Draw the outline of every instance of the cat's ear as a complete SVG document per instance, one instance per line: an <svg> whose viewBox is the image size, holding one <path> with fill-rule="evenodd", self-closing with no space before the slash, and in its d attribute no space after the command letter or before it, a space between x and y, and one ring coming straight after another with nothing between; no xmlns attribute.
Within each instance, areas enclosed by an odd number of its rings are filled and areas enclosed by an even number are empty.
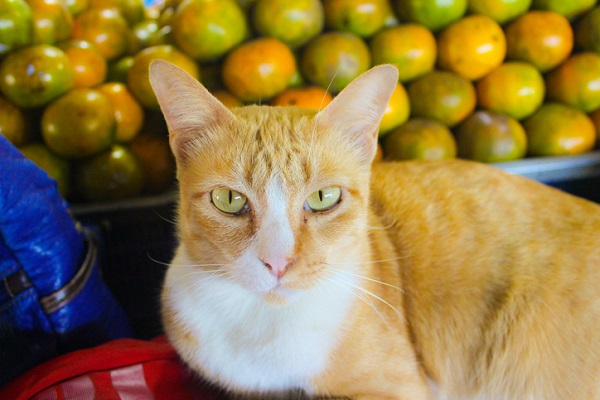
<svg viewBox="0 0 600 400"><path fill-rule="evenodd" d="M163 60L156 60L150 64L150 82L158 101L168 126L170 139L170 145L173 152L178 161L185 161L188 157L195 141L201 142L204 135L209 135L215 125L226 125L236 117L198 81L186 72L173 64Z"/></svg>
<svg viewBox="0 0 600 400"><path fill-rule="evenodd" d="M330 127L336 132L344 135L348 140L352 140L360 151L362 156L366 162L370 163L376 154L379 124L387 107L389 100L398 80L398 71L393 65L379 65L363 73L349 84L335 97L333 101L315 116L316 123L326 129Z"/></svg>

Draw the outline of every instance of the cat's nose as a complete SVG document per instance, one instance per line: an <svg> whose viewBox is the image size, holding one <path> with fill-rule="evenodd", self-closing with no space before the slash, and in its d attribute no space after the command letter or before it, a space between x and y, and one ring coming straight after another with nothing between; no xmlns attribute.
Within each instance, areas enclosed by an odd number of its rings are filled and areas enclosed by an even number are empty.
<svg viewBox="0 0 600 400"><path fill-rule="evenodd" d="M267 268L277 279L281 279L288 269L294 260L291 258L270 258L261 260Z"/></svg>

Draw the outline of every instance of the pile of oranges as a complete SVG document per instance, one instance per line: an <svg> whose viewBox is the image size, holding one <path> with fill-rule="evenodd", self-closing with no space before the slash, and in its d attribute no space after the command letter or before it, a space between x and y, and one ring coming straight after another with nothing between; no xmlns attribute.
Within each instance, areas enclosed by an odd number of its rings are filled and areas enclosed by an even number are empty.
<svg viewBox="0 0 600 400"><path fill-rule="evenodd" d="M164 59L178 65L200 81L229 108L253 103L321 109L356 76L377 64L392 63L399 69L399 79L379 129L383 157L390 159L435 159L459 157L486 162L501 162L525 157L572 155L594 150L600 130L600 8L595 0L165 0L145 8L142 0L0 0L0 132L59 181L61 191L75 201L110 200L163 191L173 183L174 167L166 139L166 129L148 81L148 66L154 59Z"/></svg>

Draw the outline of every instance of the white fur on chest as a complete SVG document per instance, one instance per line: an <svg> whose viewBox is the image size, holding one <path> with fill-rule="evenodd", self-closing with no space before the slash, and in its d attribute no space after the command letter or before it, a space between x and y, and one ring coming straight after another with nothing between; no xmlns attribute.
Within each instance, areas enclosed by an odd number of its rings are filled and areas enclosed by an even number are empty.
<svg viewBox="0 0 600 400"><path fill-rule="evenodd" d="M209 373L210 377L239 390L256 391L279 391L299 388L310 392L309 381L325 369L330 354L340 336L342 325L353 298L352 292L348 287L356 284L351 275L334 278L347 280L333 284L327 280L323 283L291 300L288 305L279 307L268 304L255 294L221 277L199 280L191 285L190 269L186 267L171 267L167 274L166 283L171 288L169 304L177 312L177 319L182 320L198 339L201 344L193 356L194 362L202 366ZM185 250L181 248L172 264L182 266L192 264L185 254Z"/></svg>

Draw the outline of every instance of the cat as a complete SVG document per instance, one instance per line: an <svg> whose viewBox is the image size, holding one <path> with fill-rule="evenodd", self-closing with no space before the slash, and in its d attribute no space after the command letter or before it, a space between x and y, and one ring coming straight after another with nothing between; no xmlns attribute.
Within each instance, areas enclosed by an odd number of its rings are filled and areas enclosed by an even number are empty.
<svg viewBox="0 0 600 400"><path fill-rule="evenodd" d="M494 167L467 161L415 161L372 163L377 148L378 126L397 80L397 70L389 65L376 66L358 77L319 112L290 107L251 106L227 109L193 78L167 61L154 61L150 68L150 80L169 128L171 148L176 158L179 187L178 214L178 248L167 270L161 298L163 323L168 338L186 364L200 376L233 394L272 396L301 392L307 396L364 399L600 399L600 206L525 178L500 171Z"/></svg>

